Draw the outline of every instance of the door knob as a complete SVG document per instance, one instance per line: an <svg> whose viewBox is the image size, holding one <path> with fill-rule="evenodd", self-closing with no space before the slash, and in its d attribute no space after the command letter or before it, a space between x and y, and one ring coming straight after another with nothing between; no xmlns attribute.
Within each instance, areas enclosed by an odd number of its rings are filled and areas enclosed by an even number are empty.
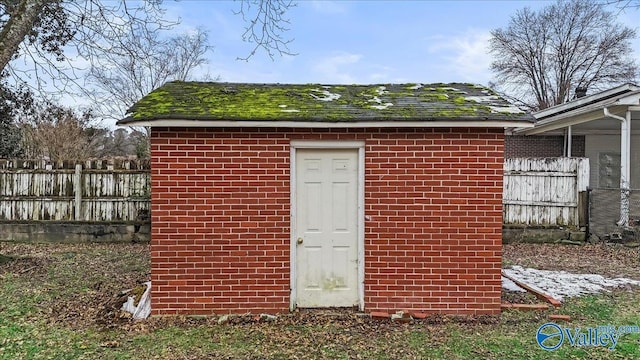
<svg viewBox="0 0 640 360"><path fill-rule="evenodd" d="M299 245L303 243L303 238L299 237L298 239L297 237L297 244Z"/></svg>

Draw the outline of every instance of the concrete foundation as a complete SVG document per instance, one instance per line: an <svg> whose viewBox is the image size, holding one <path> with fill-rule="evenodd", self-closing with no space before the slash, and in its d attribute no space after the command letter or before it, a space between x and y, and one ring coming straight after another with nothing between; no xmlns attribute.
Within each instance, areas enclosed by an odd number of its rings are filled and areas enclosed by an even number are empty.
<svg viewBox="0 0 640 360"><path fill-rule="evenodd" d="M516 243L553 243L566 241L583 242L585 241L585 232L572 229L555 227L537 226L509 225L503 225L503 244Z"/></svg>
<svg viewBox="0 0 640 360"><path fill-rule="evenodd" d="M70 243L93 242L148 242L150 239L150 223L101 223L79 222L42 222L0 222L0 241L27 242L63 242Z"/></svg>

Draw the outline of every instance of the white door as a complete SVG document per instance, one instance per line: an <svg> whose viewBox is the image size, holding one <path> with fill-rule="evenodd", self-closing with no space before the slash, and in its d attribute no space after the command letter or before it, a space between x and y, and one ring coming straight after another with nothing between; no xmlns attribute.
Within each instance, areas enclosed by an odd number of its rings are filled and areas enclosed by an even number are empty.
<svg viewBox="0 0 640 360"><path fill-rule="evenodd" d="M358 189L358 149L297 149L296 154L296 226L294 239L296 243L296 271L297 307L328 307L351 306L358 304L358 223L357 219Z"/></svg>

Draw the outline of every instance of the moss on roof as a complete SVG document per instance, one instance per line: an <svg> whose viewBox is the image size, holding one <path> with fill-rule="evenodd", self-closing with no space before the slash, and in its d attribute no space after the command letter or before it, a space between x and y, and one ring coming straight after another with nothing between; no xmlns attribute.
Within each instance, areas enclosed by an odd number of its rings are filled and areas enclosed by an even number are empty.
<svg viewBox="0 0 640 360"><path fill-rule="evenodd" d="M457 83L447 84L400 84L354 85L286 84L260 84L205 82L176 82L168 83L148 94L129 109L127 117L118 123L124 124L161 119L209 120L302 121L321 121L334 122L383 120L394 121L482 120L519 120L531 121L532 117L508 102L489 89L478 85Z"/></svg>

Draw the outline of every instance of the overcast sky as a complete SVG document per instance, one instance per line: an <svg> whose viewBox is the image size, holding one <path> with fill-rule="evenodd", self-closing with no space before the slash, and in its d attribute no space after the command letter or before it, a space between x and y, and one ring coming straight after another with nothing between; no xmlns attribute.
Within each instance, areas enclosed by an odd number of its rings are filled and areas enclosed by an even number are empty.
<svg viewBox="0 0 640 360"><path fill-rule="evenodd" d="M244 23L233 11L238 9L239 3L231 1L182 0L164 2L169 16L182 18L181 31L201 26L210 31L210 40L215 49L210 55L210 62L207 69L202 71L223 81L236 82L324 83L329 84L348 83L449 82L468 82L486 85L491 79L489 68L491 59L487 52L489 30L507 26L510 16L523 7L537 9L551 3L547 1L300 1L288 14L291 20L289 37L295 39L289 48L299 55L270 58L262 51L247 62L235 59L248 55L252 46L241 41ZM632 27L640 27L640 10L628 10L619 14L619 20ZM640 39L634 42L635 53L640 57Z"/></svg>
<svg viewBox="0 0 640 360"><path fill-rule="evenodd" d="M283 36L294 39L289 48L296 56L276 56L273 60L262 50L247 61L237 60L248 55L254 46L242 41L245 24L240 16L233 13L239 9L239 1L209 0L164 0L162 4L167 9L166 16L170 20L180 19L181 24L174 29L176 33L187 32L199 27L208 30L211 44L215 49L208 54L209 64L195 72L195 80L219 79L226 82L347 84L465 82L487 85L491 79L489 68L491 58L487 50L491 30L507 26L511 15L526 6L536 10L548 5L551 1L493 1L473 0L465 1L389 0L385 1L301 0L288 13L290 31ZM640 28L640 9L621 10L611 6L619 21L633 28ZM58 100L64 105L74 107L89 106L84 99L68 95ZM640 60L640 40L636 39L632 45L636 58ZM115 120L104 120L102 125L115 129ZM78 68L88 65L80 60L71 60Z"/></svg>

